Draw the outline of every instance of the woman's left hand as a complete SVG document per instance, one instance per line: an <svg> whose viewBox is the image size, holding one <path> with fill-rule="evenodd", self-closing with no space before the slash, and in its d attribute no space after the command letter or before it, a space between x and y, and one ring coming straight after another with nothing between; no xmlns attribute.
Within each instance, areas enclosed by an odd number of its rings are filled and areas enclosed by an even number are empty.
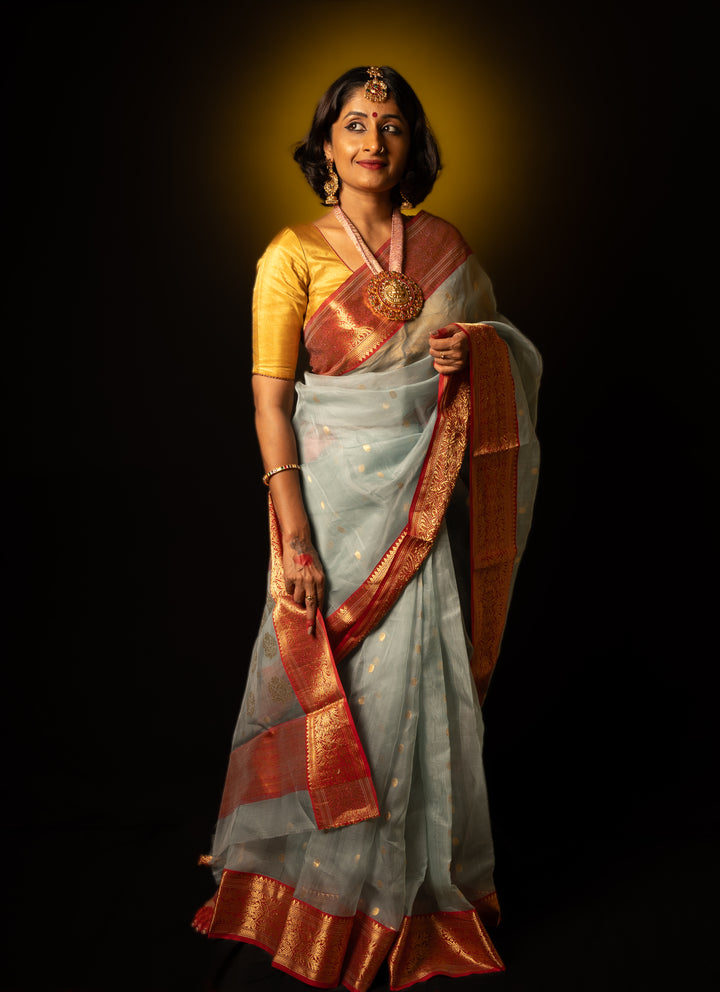
<svg viewBox="0 0 720 992"><path fill-rule="evenodd" d="M443 374L452 374L463 370L467 365L469 346L468 338L464 331L452 325L431 333L429 341L429 351L434 361L434 369Z"/></svg>

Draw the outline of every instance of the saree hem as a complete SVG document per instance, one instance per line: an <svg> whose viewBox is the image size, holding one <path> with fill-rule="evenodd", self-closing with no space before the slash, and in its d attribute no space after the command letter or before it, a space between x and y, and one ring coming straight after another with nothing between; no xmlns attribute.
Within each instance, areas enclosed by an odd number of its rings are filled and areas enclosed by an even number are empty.
<svg viewBox="0 0 720 992"><path fill-rule="evenodd" d="M382 964L387 961L391 991L403 989L440 974L456 977L504 970L504 966L491 942L481 918L482 913L495 920L496 898L491 892L467 910L443 911L404 916L398 930L384 925L367 913L357 910L354 916L338 916L322 911L298 898L292 886L269 877L226 870L223 874L208 934L211 939L226 939L253 944L270 954L273 967L317 988L335 988L341 985L353 992L367 992Z"/></svg>

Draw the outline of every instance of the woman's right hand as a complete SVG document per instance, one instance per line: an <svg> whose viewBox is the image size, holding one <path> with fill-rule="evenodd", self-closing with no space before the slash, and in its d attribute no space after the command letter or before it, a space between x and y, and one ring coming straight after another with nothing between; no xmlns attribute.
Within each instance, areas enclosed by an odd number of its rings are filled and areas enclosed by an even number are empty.
<svg viewBox="0 0 720 992"><path fill-rule="evenodd" d="M314 635L317 611L322 612L324 602L325 574L317 552L310 541L297 538L283 543L283 566L286 592L291 595L296 603L305 606L308 635Z"/></svg>
<svg viewBox="0 0 720 992"><path fill-rule="evenodd" d="M449 325L431 333L429 340L429 352L434 361L434 369L444 375L449 375L461 371L467 366L469 350L469 337L463 330L455 325Z"/></svg>
<svg viewBox="0 0 720 992"><path fill-rule="evenodd" d="M296 440L291 420L295 390L295 382L254 374L253 385L256 414L256 427L265 469L269 471L280 465L287 470L273 473L269 481L270 492L282 534L284 579L286 592L300 605L305 606L308 635L314 634L317 611L323 608L325 585L325 575L319 556L311 541L311 527L304 506L297 464L299 460Z"/></svg>

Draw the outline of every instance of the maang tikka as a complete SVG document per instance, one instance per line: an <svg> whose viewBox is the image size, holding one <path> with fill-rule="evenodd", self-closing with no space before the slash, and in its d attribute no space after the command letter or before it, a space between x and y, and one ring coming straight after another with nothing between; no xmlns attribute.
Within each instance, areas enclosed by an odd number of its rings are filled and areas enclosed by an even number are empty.
<svg viewBox="0 0 720 992"><path fill-rule="evenodd" d="M364 93L366 98L373 102L384 102L388 96L388 89L383 77L381 69L376 66L371 66L366 70L370 78L365 85Z"/></svg>

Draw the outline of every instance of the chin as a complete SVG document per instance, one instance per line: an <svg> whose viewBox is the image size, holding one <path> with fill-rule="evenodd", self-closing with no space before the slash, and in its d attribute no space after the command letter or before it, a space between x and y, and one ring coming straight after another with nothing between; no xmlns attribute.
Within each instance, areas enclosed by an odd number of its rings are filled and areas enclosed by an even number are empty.
<svg viewBox="0 0 720 992"><path fill-rule="evenodd" d="M396 184L396 181L388 181L387 179L380 181L379 178L377 182L358 183L356 188L365 192L372 192L380 194L390 193Z"/></svg>

